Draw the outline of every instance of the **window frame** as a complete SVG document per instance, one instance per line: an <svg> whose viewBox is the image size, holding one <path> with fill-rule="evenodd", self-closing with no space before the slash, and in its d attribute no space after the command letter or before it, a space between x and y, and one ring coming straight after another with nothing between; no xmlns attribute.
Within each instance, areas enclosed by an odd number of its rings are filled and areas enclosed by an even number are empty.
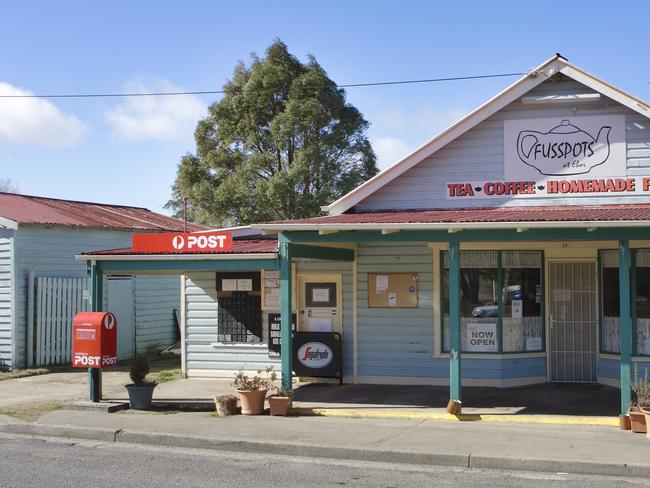
<svg viewBox="0 0 650 488"><path fill-rule="evenodd" d="M473 249L469 251L461 251L461 260L463 252L496 252L497 262L497 286L498 290L503 290L504 274L502 252L538 252L540 256L540 315L542 335L542 349L534 351L503 351L503 293L499 292L498 301L497 333L498 339L498 351L493 352L469 351L461 351L462 354L481 356L485 355L494 356L538 355L547 353L546 306L545 254L543 249ZM447 251L443 249L439 253L439 267L440 271L439 284L439 292L440 308L438 316L440 323L440 354L447 355L451 352L445 349L445 299L444 274L447 269L444 262Z"/></svg>

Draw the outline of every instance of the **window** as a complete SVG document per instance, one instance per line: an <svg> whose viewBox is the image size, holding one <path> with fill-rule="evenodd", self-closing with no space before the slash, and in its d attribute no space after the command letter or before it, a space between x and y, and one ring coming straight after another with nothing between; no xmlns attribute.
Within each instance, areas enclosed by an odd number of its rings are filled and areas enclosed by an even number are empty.
<svg viewBox="0 0 650 488"><path fill-rule="evenodd" d="M217 336L219 342L236 343L248 343L261 342L262 336L261 289L260 272L221 272L216 274L216 282L218 309L217 324Z"/></svg>
<svg viewBox="0 0 650 488"><path fill-rule="evenodd" d="M601 351L605 353L620 354L620 298L618 256L618 250L604 250L600 252L601 274L600 283L601 293ZM633 340L634 345L633 354L638 355L650 355L650 249L632 249L631 264L633 268L631 272L631 288Z"/></svg>
<svg viewBox="0 0 650 488"><path fill-rule="evenodd" d="M460 287L461 297L461 343L463 352L480 352L485 353L543 351L542 290L542 253L538 251L467 251L461 253ZM443 252L442 283L443 351L449 351L449 275L448 254Z"/></svg>

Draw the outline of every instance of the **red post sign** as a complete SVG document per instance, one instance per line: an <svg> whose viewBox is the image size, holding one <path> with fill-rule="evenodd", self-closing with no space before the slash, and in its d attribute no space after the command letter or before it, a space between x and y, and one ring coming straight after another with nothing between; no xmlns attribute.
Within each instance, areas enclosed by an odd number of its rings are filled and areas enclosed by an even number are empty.
<svg viewBox="0 0 650 488"><path fill-rule="evenodd" d="M227 232L204 232L200 233L168 233L146 234L132 234L132 249L137 252L183 253L227 252L232 250L232 234Z"/></svg>
<svg viewBox="0 0 650 488"><path fill-rule="evenodd" d="M79 312L73 320L73 353L72 366L80 368L101 368L115 365L117 361L117 320L111 312Z"/></svg>

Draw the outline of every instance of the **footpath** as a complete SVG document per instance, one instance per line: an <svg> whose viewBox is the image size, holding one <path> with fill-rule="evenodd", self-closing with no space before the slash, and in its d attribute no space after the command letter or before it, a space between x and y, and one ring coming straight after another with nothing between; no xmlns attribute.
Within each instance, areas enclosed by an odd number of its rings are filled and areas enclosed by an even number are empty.
<svg viewBox="0 0 650 488"><path fill-rule="evenodd" d="M142 444L159 446L262 453L277 455L477 468L625 476L650 477L650 440L644 435L619 430L614 426L501 423L415 419L328 417L299 415L291 417L247 416L216 417L211 412L182 412L174 413L125 411L116 413L58 410L44 414L37 422L27 423L12 417L0 416L1 433L72 438L109 442Z"/></svg>

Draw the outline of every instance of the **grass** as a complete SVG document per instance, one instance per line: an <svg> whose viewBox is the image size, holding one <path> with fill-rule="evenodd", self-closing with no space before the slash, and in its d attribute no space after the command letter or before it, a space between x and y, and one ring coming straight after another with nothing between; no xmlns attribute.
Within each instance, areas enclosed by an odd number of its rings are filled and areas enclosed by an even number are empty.
<svg viewBox="0 0 650 488"><path fill-rule="evenodd" d="M169 369L158 371L155 375L155 381L158 383L162 383L174 380L179 379L181 374L181 368L176 368L174 369Z"/></svg>
<svg viewBox="0 0 650 488"><path fill-rule="evenodd" d="M39 419L43 414L60 409L63 403L58 401L56 402L52 402L34 403L17 405L8 407L0 408L0 415L5 415L18 418L28 422L33 422Z"/></svg>
<svg viewBox="0 0 650 488"><path fill-rule="evenodd" d="M19 369L8 372L0 372L0 381L4 380L20 378L46 374L50 374L51 370L46 368L34 368L32 369Z"/></svg>

